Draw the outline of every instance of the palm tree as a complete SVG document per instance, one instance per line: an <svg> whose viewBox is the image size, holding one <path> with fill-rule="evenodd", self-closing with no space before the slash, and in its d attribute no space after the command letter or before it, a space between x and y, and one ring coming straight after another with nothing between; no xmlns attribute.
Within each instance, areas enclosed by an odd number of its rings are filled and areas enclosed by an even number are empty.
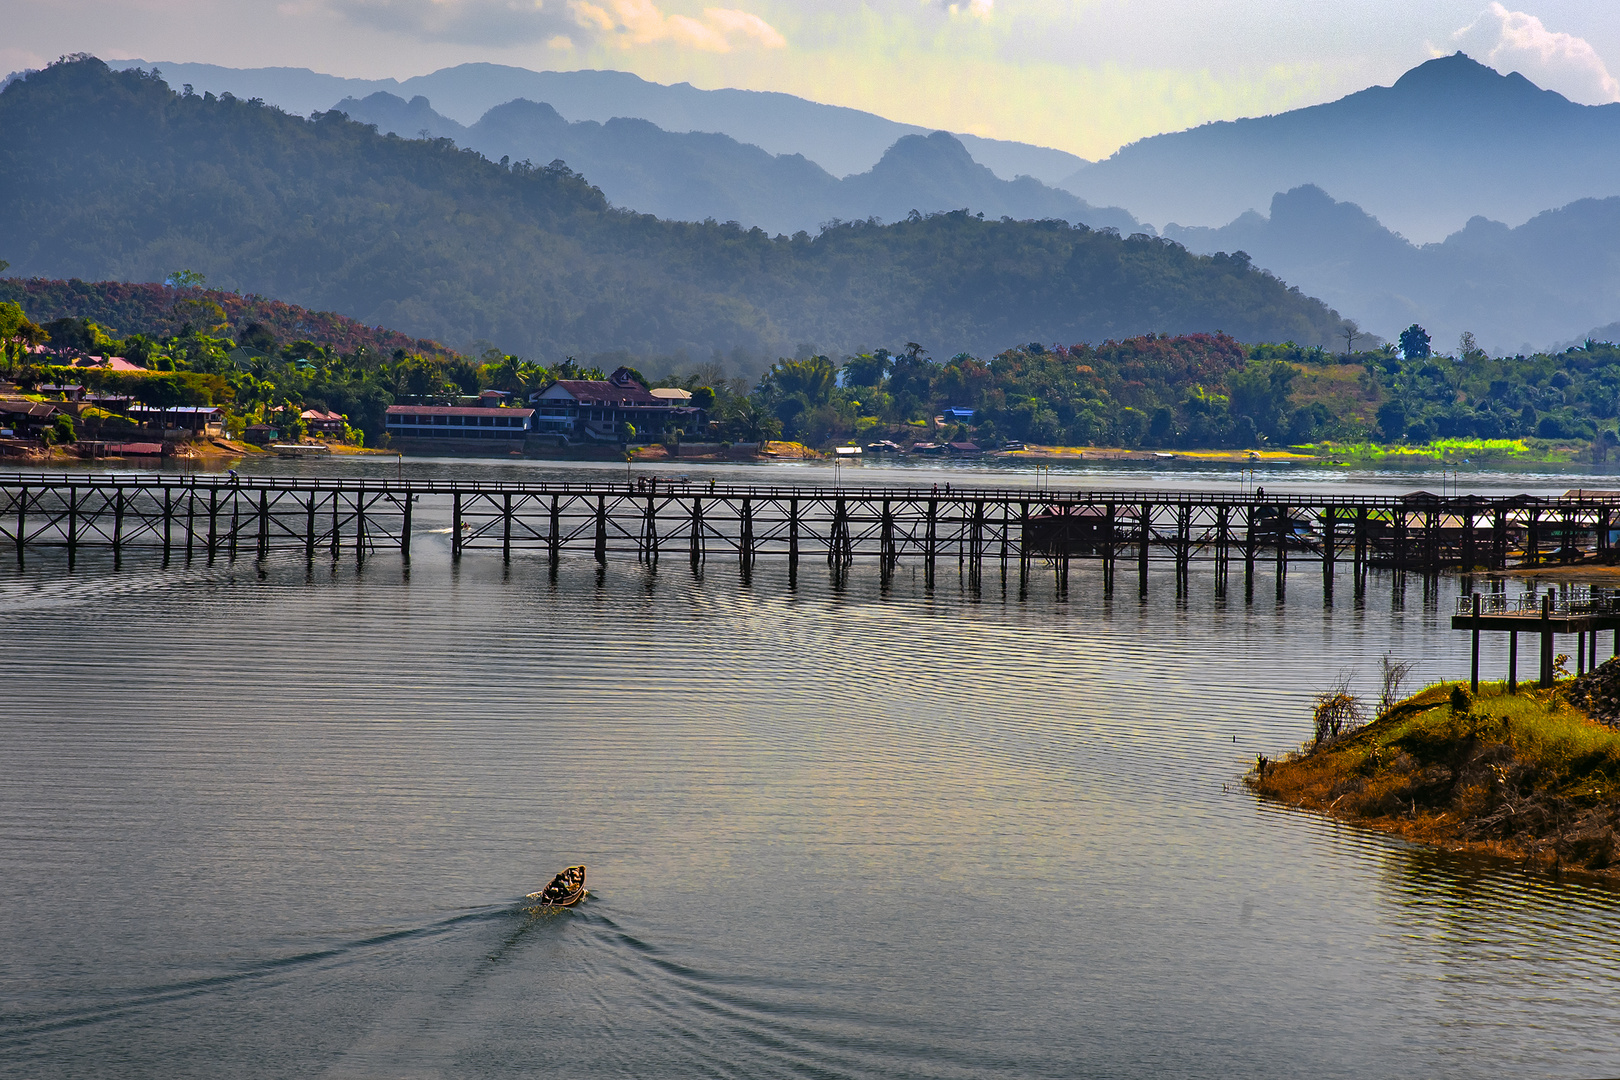
<svg viewBox="0 0 1620 1080"><path fill-rule="evenodd" d="M726 415L727 422L743 437L742 441L762 443L770 440L780 434L781 422L763 410L749 397L736 397L729 403Z"/></svg>

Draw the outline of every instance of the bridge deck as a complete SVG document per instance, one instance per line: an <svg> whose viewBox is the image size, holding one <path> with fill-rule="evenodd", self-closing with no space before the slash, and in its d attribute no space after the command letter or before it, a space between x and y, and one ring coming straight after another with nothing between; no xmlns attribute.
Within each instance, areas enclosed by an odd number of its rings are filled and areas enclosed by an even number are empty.
<svg viewBox="0 0 1620 1080"><path fill-rule="evenodd" d="M424 499L449 521L452 554L477 550L542 551L554 561L565 553L587 552L604 565L613 554L655 564L661 557L686 556L696 566L715 554L727 554L746 566L763 557L824 557L836 571L858 558L876 558L886 575L905 559L920 560L931 579L936 563L954 556L965 573L977 576L986 562L1017 563L1022 580L1033 559L1053 565L1062 588L1072 559L1099 560L1110 576L1119 562L1133 563L1145 591L1150 561L1173 563L1179 590L1194 560L1214 565L1220 589L1233 562L1241 563L1248 588L1260 563L1273 563L1279 588L1291 562L1320 564L1324 591L1331 591L1338 562L1353 566L1358 590L1371 565L1426 572L1492 570L1610 556L1620 520L1620 493L1583 491L1559 498L1409 495L1150 489L1080 489L945 485L855 486L727 484L645 476L624 481L516 481L107 472L0 473L0 544L14 548L20 561L28 548L150 548L235 557L243 547L262 558L275 550L352 550L359 559L390 546L409 559L414 516Z"/></svg>

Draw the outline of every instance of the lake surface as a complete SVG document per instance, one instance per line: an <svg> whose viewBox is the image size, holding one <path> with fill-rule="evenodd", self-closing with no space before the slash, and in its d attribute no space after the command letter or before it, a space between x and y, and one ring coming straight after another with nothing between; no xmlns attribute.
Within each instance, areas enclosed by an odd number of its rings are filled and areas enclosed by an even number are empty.
<svg viewBox="0 0 1620 1080"><path fill-rule="evenodd" d="M873 567L857 566L839 589L809 561L790 589L784 567L764 561L746 583L721 559L698 580L684 567L565 560L553 581L542 558L449 557L447 534L422 521L408 573L396 555L307 565L298 557L163 569L143 557L37 557L0 568L0 1072L8 1076L504 1077L1590 1076L1619 1071L1620 892L1418 848L1255 800L1238 781L1257 753L1284 751L1307 735L1310 698L1344 672L1368 692L1384 651L1418 662L1416 681L1467 676L1467 637L1444 628L1459 584L1375 574L1359 604L1346 571L1327 605L1317 569L1296 566L1279 603L1270 574L1220 600L1205 569L1178 600L1169 568L1157 568L1148 600L1077 567L1065 601L1040 577L1024 599L988 571L978 596L943 571L932 595L904 562L886 595ZM515 902L573 862L589 864L591 899L574 911L532 919ZM541 477L576 467L375 461L351 469ZM1300 486L1438 491L1439 479L1324 473ZM1116 473L1063 482L1236 486L1234 475ZM1581 481L1551 476L1464 476L1464 489L1562 490ZM1505 647L1486 642L1486 675L1505 669Z"/></svg>

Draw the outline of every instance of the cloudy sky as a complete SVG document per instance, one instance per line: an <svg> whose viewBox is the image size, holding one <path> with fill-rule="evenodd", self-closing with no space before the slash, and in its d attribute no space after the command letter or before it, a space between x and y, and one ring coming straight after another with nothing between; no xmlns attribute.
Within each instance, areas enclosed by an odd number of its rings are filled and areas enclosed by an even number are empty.
<svg viewBox="0 0 1620 1080"><path fill-rule="evenodd" d="M777 90L876 112L896 120L1048 145L1095 159L1136 138L1209 120L1267 113L1334 98L1374 83L1387 84L1416 63L1457 49L1590 104L1620 100L1620 6L1607 0L1539 0L1531 10L1470 0L882 0L7 0L7 33L0 43L0 71L36 67L65 53L83 51L111 58L208 62L237 67L298 66L346 76L403 78L474 59L540 69L615 68L658 81Z"/></svg>

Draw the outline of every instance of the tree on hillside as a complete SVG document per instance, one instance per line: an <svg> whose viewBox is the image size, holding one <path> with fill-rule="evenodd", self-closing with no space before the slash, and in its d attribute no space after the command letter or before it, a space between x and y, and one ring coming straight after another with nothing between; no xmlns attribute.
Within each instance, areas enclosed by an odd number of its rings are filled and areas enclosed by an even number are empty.
<svg viewBox="0 0 1620 1080"><path fill-rule="evenodd" d="M1229 410L1234 417L1250 417L1260 432L1270 436L1277 435L1287 406L1290 387L1299 371L1284 361L1250 361L1244 369L1229 376L1227 382L1230 399Z"/></svg>
<svg viewBox="0 0 1620 1080"><path fill-rule="evenodd" d="M836 370L828 357L820 355L801 360L780 359L765 376L763 385L781 395L802 397L807 406L816 407L827 403L836 385Z"/></svg>
<svg viewBox="0 0 1620 1080"><path fill-rule="evenodd" d="M49 340L49 333L29 319L20 305L13 301L0 302L0 357L9 365L20 364L25 349L42 344Z"/></svg>
<svg viewBox="0 0 1620 1080"><path fill-rule="evenodd" d="M1400 334L1399 339L1402 354L1408 360L1429 358L1432 354L1430 335L1419 324L1413 324Z"/></svg>
<svg viewBox="0 0 1620 1080"><path fill-rule="evenodd" d="M267 353L274 353L277 348L277 342L273 331L263 323L258 321L251 321L243 330L237 338L238 344L244 347Z"/></svg>
<svg viewBox="0 0 1620 1080"><path fill-rule="evenodd" d="M888 374L892 363L892 357L889 350L880 348L872 352L849 357L843 362L844 385L850 387L871 387L880 385Z"/></svg>
<svg viewBox="0 0 1620 1080"><path fill-rule="evenodd" d="M1352 356L1354 342L1357 338L1365 336L1360 330L1358 324L1353 320L1345 320L1341 329L1341 333L1346 338L1346 348L1345 353L1346 357Z"/></svg>

